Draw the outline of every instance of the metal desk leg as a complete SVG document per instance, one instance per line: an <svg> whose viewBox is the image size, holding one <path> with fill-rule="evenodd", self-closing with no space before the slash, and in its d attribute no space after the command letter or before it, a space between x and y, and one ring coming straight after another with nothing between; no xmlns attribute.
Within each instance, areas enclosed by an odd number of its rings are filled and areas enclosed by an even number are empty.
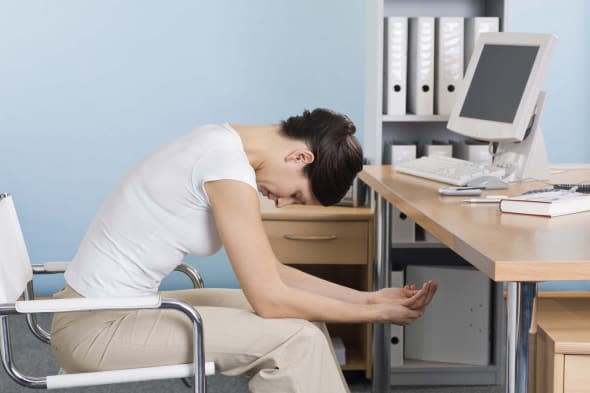
<svg viewBox="0 0 590 393"><path fill-rule="evenodd" d="M374 290L390 287L390 281L391 265L389 256L390 254L390 231L391 227L390 212L390 204L385 200L375 193L376 208L377 212L376 233L377 244L374 274ZM384 393L390 391L390 363L389 324L374 323L373 328L373 366L372 393Z"/></svg>
<svg viewBox="0 0 590 393"><path fill-rule="evenodd" d="M528 393L528 379L529 345L528 336L531 325L534 300L537 290L537 284L526 282L509 282L507 285L508 292L507 307L507 318L508 322L507 331L507 366L506 393Z"/></svg>

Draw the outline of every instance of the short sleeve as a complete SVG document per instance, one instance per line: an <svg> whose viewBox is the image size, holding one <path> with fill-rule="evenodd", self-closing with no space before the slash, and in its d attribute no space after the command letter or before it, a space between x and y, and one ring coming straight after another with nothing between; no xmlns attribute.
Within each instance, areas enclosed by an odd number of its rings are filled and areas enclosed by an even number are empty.
<svg viewBox="0 0 590 393"><path fill-rule="evenodd" d="M239 147L226 146L222 148L215 148L210 150L201 157L197 161L193 168L192 175L192 181L193 189L199 199L204 203L210 205L209 199L204 187L206 182L220 180L236 180L248 184L257 192L256 178L254 170L250 164L244 151Z"/></svg>

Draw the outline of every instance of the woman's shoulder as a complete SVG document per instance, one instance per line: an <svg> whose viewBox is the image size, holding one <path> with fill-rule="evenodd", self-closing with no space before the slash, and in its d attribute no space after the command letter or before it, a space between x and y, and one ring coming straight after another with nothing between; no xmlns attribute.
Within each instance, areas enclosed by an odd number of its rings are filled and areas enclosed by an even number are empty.
<svg viewBox="0 0 590 393"><path fill-rule="evenodd" d="M208 124L202 125L196 128L185 137L192 140L196 140L205 141L212 144L216 142L220 143L222 146L228 143L232 145L241 143L240 137L234 129L225 122L224 124Z"/></svg>

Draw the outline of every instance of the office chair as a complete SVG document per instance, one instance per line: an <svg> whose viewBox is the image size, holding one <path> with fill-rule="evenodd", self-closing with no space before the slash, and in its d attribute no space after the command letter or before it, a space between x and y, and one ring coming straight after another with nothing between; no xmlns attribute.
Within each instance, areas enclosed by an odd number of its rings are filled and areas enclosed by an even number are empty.
<svg viewBox="0 0 590 393"><path fill-rule="evenodd" d="M206 375L214 374L214 364L210 362L204 363L203 330L201 317L193 307L179 300L162 298L158 295L130 297L102 298L53 299L41 300L18 300L32 278L33 272L11 194L0 194L0 355L2 364L9 377L24 387L43 389L50 389L153 380L194 377L194 392L199 393L206 393ZM33 377L23 374L14 364L10 330L8 320L8 315L116 309L159 309L173 309L184 313L192 322L194 339L193 343L194 363L188 364L95 372L50 375L45 377ZM47 265L44 269L58 268L57 265Z"/></svg>

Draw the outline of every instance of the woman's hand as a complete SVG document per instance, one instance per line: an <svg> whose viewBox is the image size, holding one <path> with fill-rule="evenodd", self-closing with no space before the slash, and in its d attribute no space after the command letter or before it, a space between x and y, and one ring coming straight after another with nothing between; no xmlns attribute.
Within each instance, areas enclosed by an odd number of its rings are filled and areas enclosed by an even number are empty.
<svg viewBox="0 0 590 393"><path fill-rule="evenodd" d="M434 281L430 280L423 284L422 288L417 289L416 285L407 285L402 288L385 288L371 293L368 298L368 303L376 308L377 314L377 321L384 323L392 323L400 325L407 325L412 323L423 315L427 306L431 301L435 294L437 289L437 285Z"/></svg>
<svg viewBox="0 0 590 393"><path fill-rule="evenodd" d="M434 281L430 280L425 282L421 289L417 289L416 285L407 285L402 288L385 288L371 293L368 298L368 304L387 304L392 305L396 304L401 305L413 310L424 310L427 305L432 301L437 289L437 285Z"/></svg>
<svg viewBox="0 0 590 393"><path fill-rule="evenodd" d="M383 323L391 323L399 325L408 325L412 323L423 315L424 311L420 309L414 309L398 304L393 303L389 304L383 303L379 303L371 305L376 313L376 318L374 322Z"/></svg>

